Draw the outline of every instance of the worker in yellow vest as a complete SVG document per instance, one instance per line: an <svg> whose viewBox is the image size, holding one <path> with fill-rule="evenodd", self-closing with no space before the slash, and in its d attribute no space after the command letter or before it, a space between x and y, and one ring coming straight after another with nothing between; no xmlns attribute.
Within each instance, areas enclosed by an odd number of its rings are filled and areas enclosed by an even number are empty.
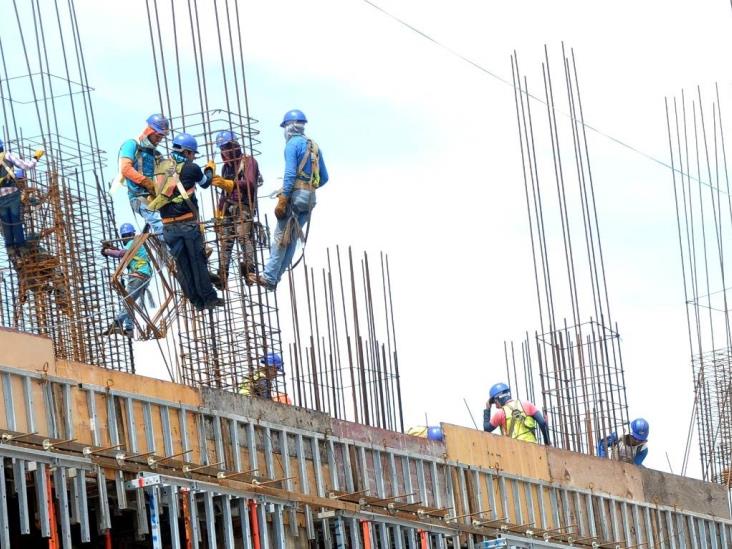
<svg viewBox="0 0 732 549"><path fill-rule="evenodd" d="M511 398L511 392L509 386L503 383L498 383L491 387L488 400L484 412L484 431L491 432L500 426L503 435L515 439L534 443L538 442L536 431L538 426L541 431L546 445L551 445L548 428L543 415L533 403L526 401L515 400ZM491 417L491 409L494 404L498 410Z"/></svg>

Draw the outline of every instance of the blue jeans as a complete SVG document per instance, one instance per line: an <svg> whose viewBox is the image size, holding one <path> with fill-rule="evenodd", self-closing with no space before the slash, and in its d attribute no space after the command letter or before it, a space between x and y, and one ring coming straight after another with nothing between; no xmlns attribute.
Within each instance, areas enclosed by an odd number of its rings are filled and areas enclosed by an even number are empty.
<svg viewBox="0 0 732 549"><path fill-rule="evenodd" d="M144 297L150 281L150 277L141 278L134 276L130 276L126 288L128 295L126 299L127 304L132 305L132 303L136 303L144 309ZM133 330L133 317L123 301L120 310L115 319L118 324L122 324L125 330Z"/></svg>
<svg viewBox="0 0 732 549"><path fill-rule="evenodd" d="M293 216L301 229L309 222L312 209L315 207L316 201L315 191L301 190L292 191L288 204L285 219L277 219L277 225L273 236L269 259L264 270L263 277L269 285L276 286L290 265L294 255L299 237L296 224L289 221ZM287 246L281 246L282 237L289 228L290 234L290 240Z"/></svg>
<svg viewBox="0 0 732 549"><path fill-rule="evenodd" d="M157 235L160 239L163 232L163 225L159 211L151 210L147 207L147 199L144 197L130 197L130 204L132 211L141 217L149 225L151 233Z"/></svg>
<svg viewBox="0 0 732 549"><path fill-rule="evenodd" d="M0 196L0 221L2 224L2 230L6 248L19 247L24 246L26 241L22 222L21 205L21 194L19 190L4 196Z"/></svg>
<svg viewBox="0 0 732 549"><path fill-rule="evenodd" d="M186 298L197 308L202 308L216 300L218 296L211 283L207 260L204 251L203 237L197 222L175 222L164 225L163 233L165 241L175 261L177 268L177 279Z"/></svg>

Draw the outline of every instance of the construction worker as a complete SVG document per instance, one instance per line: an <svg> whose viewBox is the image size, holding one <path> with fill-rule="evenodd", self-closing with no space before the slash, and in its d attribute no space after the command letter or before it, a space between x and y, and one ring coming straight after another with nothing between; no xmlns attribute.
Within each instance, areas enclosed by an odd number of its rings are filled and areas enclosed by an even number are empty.
<svg viewBox="0 0 732 549"><path fill-rule="evenodd" d="M316 203L316 190L328 182L328 174L319 145L304 135L306 120L305 114L298 110L291 110L286 113L281 124L286 142L284 183L274 213L278 220L271 247L269 259L261 276L254 274L249 275L250 280L268 289L274 290L292 261L298 239L306 239L303 228L310 220L311 212Z"/></svg>
<svg viewBox="0 0 732 549"><path fill-rule="evenodd" d="M417 427L412 427L407 430L407 435L415 436L428 439L433 441L437 441L441 442L444 441L444 434L442 428L439 426L415 426Z"/></svg>
<svg viewBox="0 0 732 549"><path fill-rule="evenodd" d="M26 161L10 152L5 150L4 143L0 139L0 222L2 226L3 237L9 258L13 264L17 258L25 250L26 242L22 217L21 198L22 184L25 180L25 171L35 168L38 162L44 153L43 149L36 150L31 161Z"/></svg>
<svg viewBox="0 0 732 549"><path fill-rule="evenodd" d="M503 435L514 439L537 443L536 428L540 428L546 446L551 444L547 425L542 413L533 403L527 401L513 400L509 386L503 383L497 383L491 387L484 412L484 419L483 423L484 431L491 432L500 426ZM498 410L491 417L491 409L494 404Z"/></svg>
<svg viewBox="0 0 732 549"><path fill-rule="evenodd" d="M632 421L630 425L630 433L619 437L615 431L598 442L597 447L597 455L600 457L607 457L641 466L648 453L647 442L649 431L649 424L644 418L637 418Z"/></svg>
<svg viewBox="0 0 732 549"><path fill-rule="evenodd" d="M155 194L154 177L156 166L161 157L161 153L157 150L157 146L169 132L169 121L161 114L153 114L147 118L147 125L138 139L129 139L122 144L119 154L119 162L120 176L126 183L130 204L133 212L140 216L148 226L148 230L159 237L164 232L159 212L149 209L148 205L151 196Z"/></svg>
<svg viewBox="0 0 732 549"><path fill-rule="evenodd" d="M225 289L234 245L238 241L243 254L243 260L240 271L250 285L248 275L256 273L256 263L254 249L253 221L257 205L257 188L261 185L262 180L257 161L251 156L244 153L233 132L229 131L220 131L215 140L221 154L223 165L221 176L224 193L220 197L217 207L217 218L221 221L219 235L221 240L220 251L220 264L217 283L219 289Z"/></svg>
<svg viewBox="0 0 732 549"><path fill-rule="evenodd" d="M144 307L144 299L152 274L150 262L145 246L141 246L129 262L127 266L128 277L126 287L127 294L126 301L127 307L123 302L113 322L102 335L120 334L132 338L134 334L134 327L133 318L130 313L133 304L137 303L140 307ZM108 242L104 243L101 253L106 257L121 259L133 245L136 232L134 227L129 223L124 223L120 228L120 234L123 244L121 248L114 247Z"/></svg>
<svg viewBox="0 0 732 549"><path fill-rule="evenodd" d="M284 363L282 357L277 353L269 353L260 359L260 365L252 374L248 375L244 382L240 386L239 393L246 396L254 396L267 399L272 399L277 401L291 404L288 398L279 393L273 393L272 388L272 380L284 372Z"/></svg>
<svg viewBox="0 0 732 549"><path fill-rule="evenodd" d="M207 166L206 173L193 161L198 151L196 139L191 134L181 133L174 138L171 157L176 163L175 173L168 178L161 189L160 197L156 198L155 202L162 198L161 206L151 202L150 207L158 207L162 221L164 239L177 266L177 279L185 296L197 310L201 310L223 305L225 301L218 297L210 278L199 219L198 202L195 193L197 185L204 189L210 186L214 177L212 166Z"/></svg>

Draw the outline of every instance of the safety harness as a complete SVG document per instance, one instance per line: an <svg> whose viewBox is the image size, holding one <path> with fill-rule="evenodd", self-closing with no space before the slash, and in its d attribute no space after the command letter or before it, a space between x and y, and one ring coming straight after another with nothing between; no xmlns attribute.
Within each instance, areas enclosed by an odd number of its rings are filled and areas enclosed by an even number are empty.
<svg viewBox="0 0 732 549"><path fill-rule="evenodd" d="M502 408L505 414L506 428L506 435L510 438L532 442L537 442L536 433L537 422L534 418L526 414L520 401L518 400L512 400L505 404Z"/></svg>
<svg viewBox="0 0 732 549"><path fill-rule="evenodd" d="M186 162L178 162L173 158L168 158L157 163L154 178L156 197L148 204L148 208L152 210L158 210L165 205L170 203L179 204L185 201L196 218L198 217L198 208L190 199L194 194L196 189L195 184L188 192L180 181L180 174ZM179 194L176 196L172 196L177 188Z"/></svg>
<svg viewBox="0 0 732 549"><path fill-rule="evenodd" d="M6 154L5 150L4 152L0 152L0 187L4 187L11 186L15 184L15 175L12 167L7 164L5 160Z"/></svg>
<svg viewBox="0 0 732 549"><path fill-rule="evenodd" d="M295 188L299 189L312 190L317 189L320 183L319 162L319 147L317 143L310 139L308 139L305 153L298 167L295 183ZM305 173L305 167L309 160L311 168L310 174Z"/></svg>

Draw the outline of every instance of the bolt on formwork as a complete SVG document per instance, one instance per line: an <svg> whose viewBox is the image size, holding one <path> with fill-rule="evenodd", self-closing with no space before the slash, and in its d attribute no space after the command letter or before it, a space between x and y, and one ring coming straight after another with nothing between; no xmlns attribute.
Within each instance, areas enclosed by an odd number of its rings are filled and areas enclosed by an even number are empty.
<svg viewBox="0 0 732 549"><path fill-rule="evenodd" d="M0 42L0 100L3 108L2 129L6 150L29 161L36 149L44 148L45 153L38 165L23 175L17 184L22 198L22 220L27 242L22 248L0 251L0 320L4 326L49 336L53 341L57 357L101 365L116 370L135 371L128 341L105 339L100 334L114 317L110 279L112 272L98 255L97 240L114 237L114 211L101 186L105 164L104 152L98 146L94 114L81 41L73 2L41 12L37 2L13 3Z"/></svg>
<svg viewBox="0 0 732 549"><path fill-rule="evenodd" d="M524 369L523 380L514 367L514 379L523 383L529 395L534 393L536 373L532 366L537 364L544 409L556 446L594 455L597 442L612 432L620 433L629 422L623 365L617 325L612 319L596 203L596 198L574 53L562 46L562 85L554 86L549 53L546 47L542 67L543 93L541 97L530 94L527 77L521 74L516 53L511 58L515 102L534 275L540 327L531 343L528 334L521 347ZM536 103L546 112L545 122L531 115ZM568 121L555 105L565 103L569 113ZM556 247L562 251L556 258L550 252ZM551 151L551 155L541 155L542 146Z"/></svg>

